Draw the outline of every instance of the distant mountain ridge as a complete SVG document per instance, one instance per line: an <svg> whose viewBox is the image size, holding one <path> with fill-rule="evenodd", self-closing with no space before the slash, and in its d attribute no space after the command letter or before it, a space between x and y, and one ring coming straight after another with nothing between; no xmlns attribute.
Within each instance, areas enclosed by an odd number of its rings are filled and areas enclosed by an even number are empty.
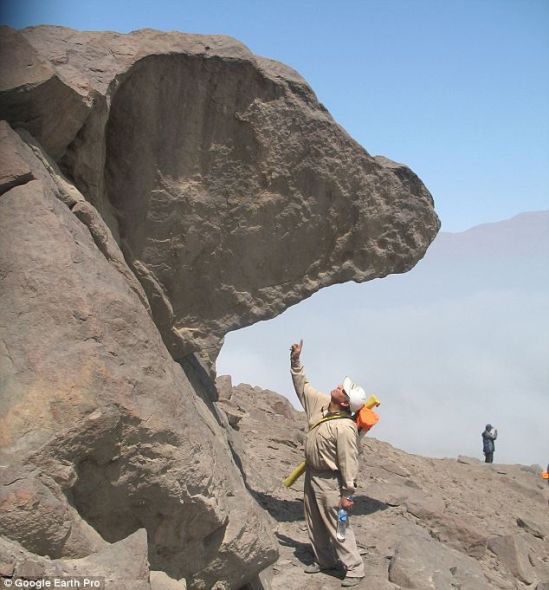
<svg viewBox="0 0 549 590"><path fill-rule="evenodd" d="M487 279L494 279L495 271L505 273L507 279L512 279L516 271L532 273L532 280L544 279L549 282L549 211L523 213L507 220L479 225L459 233L440 232L424 258L418 265L419 270L425 265L440 265L457 264L460 269L465 265L489 265Z"/></svg>
<svg viewBox="0 0 549 590"><path fill-rule="evenodd" d="M439 236L465 236L481 235L484 237L488 236L492 239L496 236L512 236L516 238L530 238L534 235L538 235L539 238L545 238L547 243L549 243L549 236L546 232L549 225L549 210L539 210L520 213L510 218L498 221L479 224L460 232L449 232L443 231L439 232Z"/></svg>

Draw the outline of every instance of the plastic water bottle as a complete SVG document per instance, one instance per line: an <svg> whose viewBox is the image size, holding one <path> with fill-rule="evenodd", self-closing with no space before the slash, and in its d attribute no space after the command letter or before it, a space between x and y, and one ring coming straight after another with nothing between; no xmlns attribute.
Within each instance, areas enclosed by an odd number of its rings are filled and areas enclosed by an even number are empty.
<svg viewBox="0 0 549 590"><path fill-rule="evenodd" d="M339 541L345 540L346 536L346 531L348 526L349 518L347 510L340 508L338 512L337 521L337 527L336 536Z"/></svg>

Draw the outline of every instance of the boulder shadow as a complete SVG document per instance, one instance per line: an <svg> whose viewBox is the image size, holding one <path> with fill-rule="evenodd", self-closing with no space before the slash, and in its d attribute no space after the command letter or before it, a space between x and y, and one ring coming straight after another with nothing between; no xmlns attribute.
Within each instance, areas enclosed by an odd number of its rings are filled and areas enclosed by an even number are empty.
<svg viewBox="0 0 549 590"><path fill-rule="evenodd" d="M315 559L310 543L303 543L278 532L274 532L280 545L294 548L294 555L301 563L305 567L314 563ZM341 580L344 578L345 574L342 564L340 564L340 568L333 570L326 570L321 573L325 576L329 576Z"/></svg>
<svg viewBox="0 0 549 590"><path fill-rule="evenodd" d="M314 556L309 542L306 543L298 541L290 537L279 532L275 532L275 535L280 545L293 548L294 550L294 555L304 566L314 563Z"/></svg>
<svg viewBox="0 0 549 590"><path fill-rule="evenodd" d="M302 500L284 500L270 495L263 492L259 492L248 488L250 492L263 509L265 509L273 518L279 522L291 522L304 521L304 508ZM355 496L354 506L352 512L353 515L367 516L391 507L387 504L364 495Z"/></svg>
<svg viewBox="0 0 549 590"><path fill-rule="evenodd" d="M380 511L383 511L391 507L390 505L370 497L363 495L357 495L354 500L354 504L352 512L353 515L370 515Z"/></svg>
<svg viewBox="0 0 549 590"><path fill-rule="evenodd" d="M265 493L256 491L248 488L252 495L260 505L263 508L278 522L289 522L304 521L304 516L303 501L299 500L285 500L271 496Z"/></svg>

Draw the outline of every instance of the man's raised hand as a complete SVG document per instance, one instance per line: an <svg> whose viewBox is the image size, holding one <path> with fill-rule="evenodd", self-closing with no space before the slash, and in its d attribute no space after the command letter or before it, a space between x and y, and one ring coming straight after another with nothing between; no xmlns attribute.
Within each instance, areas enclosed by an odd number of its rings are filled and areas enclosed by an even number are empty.
<svg viewBox="0 0 549 590"><path fill-rule="evenodd" d="M290 356L292 364L296 364L299 362L302 349L303 345L303 339L301 339L299 344L293 344L290 349Z"/></svg>

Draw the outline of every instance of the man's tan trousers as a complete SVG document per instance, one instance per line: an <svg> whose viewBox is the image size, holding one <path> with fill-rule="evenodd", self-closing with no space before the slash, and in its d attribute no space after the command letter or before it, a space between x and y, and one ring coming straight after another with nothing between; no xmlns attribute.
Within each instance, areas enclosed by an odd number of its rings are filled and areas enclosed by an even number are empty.
<svg viewBox="0 0 549 590"><path fill-rule="evenodd" d="M340 494L337 473L331 472L316 472L307 467L305 481L304 498L305 516L310 539L317 562L321 568L327 568L334 567L338 558L346 568L348 577L363 577L365 573L363 561L357 549L355 536L351 526L347 528L345 541L339 541L336 536L337 526L337 514L339 506Z"/></svg>

